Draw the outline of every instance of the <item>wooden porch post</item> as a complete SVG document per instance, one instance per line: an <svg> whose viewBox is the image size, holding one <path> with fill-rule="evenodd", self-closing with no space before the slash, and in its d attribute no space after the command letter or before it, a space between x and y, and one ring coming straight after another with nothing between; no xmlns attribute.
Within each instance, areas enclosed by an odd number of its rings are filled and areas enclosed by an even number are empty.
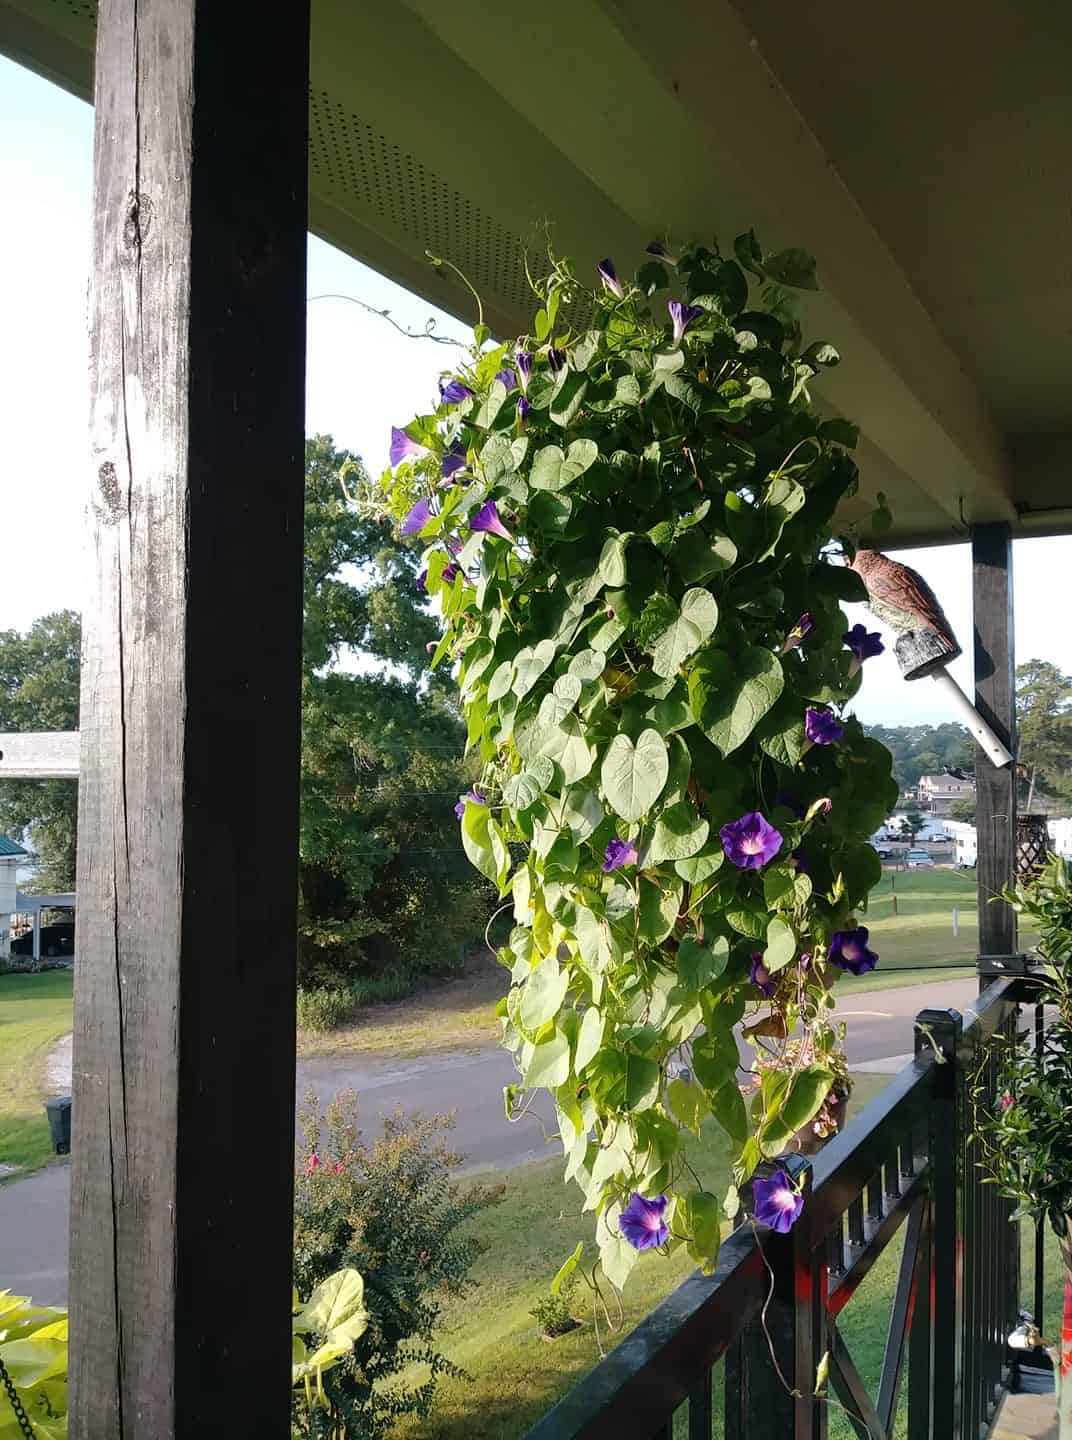
<svg viewBox="0 0 1072 1440"><path fill-rule="evenodd" d="M1014 653L1012 547L1010 528L1005 522L972 527L975 695L976 708L1015 755L1015 658ZM991 901L1014 877L1016 836L1016 765L996 768L984 751L976 746L976 803L979 946L980 956L1009 956L1017 950L1015 913L1004 903Z"/></svg>
<svg viewBox="0 0 1072 1440"><path fill-rule="evenodd" d="M262 9L205 0L101 0L97 29L93 284L90 298L93 576L84 616L80 760L79 963L76 974L71 1262L71 1440L289 1436L294 1060L294 971L298 814L309 0Z"/></svg>

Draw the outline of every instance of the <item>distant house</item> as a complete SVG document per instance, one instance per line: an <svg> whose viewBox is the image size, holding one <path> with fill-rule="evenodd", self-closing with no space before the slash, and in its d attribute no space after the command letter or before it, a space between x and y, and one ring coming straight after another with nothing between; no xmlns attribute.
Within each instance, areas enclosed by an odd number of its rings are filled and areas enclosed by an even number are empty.
<svg viewBox="0 0 1072 1440"><path fill-rule="evenodd" d="M934 816L949 816L953 803L963 800L974 801L976 792L973 778L950 772L944 772L940 774L920 776L917 788L918 802L922 808L929 809Z"/></svg>
<svg viewBox="0 0 1072 1440"><path fill-rule="evenodd" d="M0 959L7 959L10 952L10 930L11 916L15 912L17 887L16 878L19 867L29 859L29 852L5 835L0 834Z"/></svg>

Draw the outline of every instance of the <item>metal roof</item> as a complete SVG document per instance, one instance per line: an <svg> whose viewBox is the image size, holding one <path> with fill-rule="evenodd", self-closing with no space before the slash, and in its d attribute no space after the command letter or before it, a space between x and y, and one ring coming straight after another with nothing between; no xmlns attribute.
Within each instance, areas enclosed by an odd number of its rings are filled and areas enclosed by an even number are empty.
<svg viewBox="0 0 1072 1440"><path fill-rule="evenodd" d="M652 236L724 238L754 223L768 249L798 243L818 255L823 292L802 302L806 330L839 346L844 362L816 388L822 404L859 422L862 432L860 516L886 491L896 523L887 540L927 542L961 538L972 521L1010 520L1018 534L1065 531L1072 523L1066 456L1072 427L1072 213L1067 202L1066 139L1072 131L1072 9L1033 0L977 0L971 11L911 0L894 7L812 0L789 7L777 0L546 0L538 7L423 0L314 0L310 92L310 221L315 232L450 311L469 314L470 298L451 276L428 265L428 250L459 264L483 296L490 321L502 333L524 328L529 311L522 252L543 245L548 222L557 248L586 269L607 253L625 270ZM91 0L0 0L0 49L88 99L95 6Z"/></svg>
<svg viewBox="0 0 1072 1440"><path fill-rule="evenodd" d="M0 859L29 857L29 852L23 847L5 835L0 834Z"/></svg>

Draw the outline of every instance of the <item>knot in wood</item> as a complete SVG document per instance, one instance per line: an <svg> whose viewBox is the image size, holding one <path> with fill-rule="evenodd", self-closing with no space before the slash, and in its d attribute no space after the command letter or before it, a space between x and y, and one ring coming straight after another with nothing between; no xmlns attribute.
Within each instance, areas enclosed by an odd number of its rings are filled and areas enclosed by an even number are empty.
<svg viewBox="0 0 1072 1440"><path fill-rule="evenodd" d="M103 504L94 507L98 514L105 524L113 525L118 524L123 514L124 506L115 465L110 461L106 461L98 468L98 480L100 493Z"/></svg>
<svg viewBox="0 0 1072 1440"><path fill-rule="evenodd" d="M153 203L146 193L131 191L128 195L127 205L123 228L123 250L135 254L139 253L149 233L152 223Z"/></svg>

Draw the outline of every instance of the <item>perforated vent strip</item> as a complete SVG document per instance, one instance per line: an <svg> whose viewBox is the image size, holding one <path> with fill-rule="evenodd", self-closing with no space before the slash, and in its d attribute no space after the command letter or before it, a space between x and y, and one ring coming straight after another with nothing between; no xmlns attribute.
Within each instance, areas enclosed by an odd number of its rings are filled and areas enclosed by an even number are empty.
<svg viewBox="0 0 1072 1440"><path fill-rule="evenodd" d="M322 91L310 91L310 177L338 195L344 206L355 201L360 210L370 209L398 231L417 240L418 246L455 263L483 295L495 295L527 314L534 300L524 275L522 241L412 155Z"/></svg>

